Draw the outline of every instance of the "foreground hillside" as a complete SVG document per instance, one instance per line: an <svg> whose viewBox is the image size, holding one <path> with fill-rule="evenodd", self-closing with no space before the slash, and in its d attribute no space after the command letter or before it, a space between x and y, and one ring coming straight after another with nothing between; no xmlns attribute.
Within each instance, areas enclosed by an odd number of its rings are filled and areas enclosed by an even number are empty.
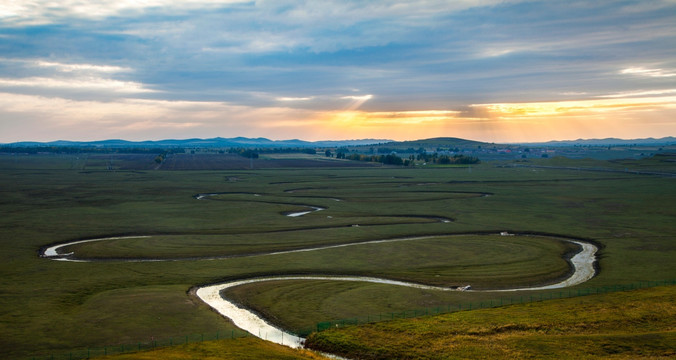
<svg viewBox="0 0 676 360"><path fill-rule="evenodd" d="M311 360L315 359L328 359L328 358L307 350L298 349L298 350L275 344L252 337L223 340L194 343L171 347L162 348L156 350L105 357L99 359L130 360L152 360L156 359L173 360L220 360L229 359L233 360L256 359L284 360L301 359Z"/></svg>
<svg viewBox="0 0 676 360"><path fill-rule="evenodd" d="M557 300L499 308L468 311L423 318L378 323L359 326L340 328L313 334L307 339L307 347L340 355L353 359L457 359L480 358L579 358L667 358L676 356L676 286L657 288Z"/></svg>
<svg viewBox="0 0 676 360"><path fill-rule="evenodd" d="M308 338L307 345L314 349L341 355L353 359L475 359L479 358L598 359L673 358L676 354L676 286L662 287L581 297L488 309L467 311L424 318L401 320L351 327L340 328L313 334ZM170 347L144 352L105 357L112 360L137 359L323 359L322 355L302 350L294 350L250 337L231 340L210 341Z"/></svg>

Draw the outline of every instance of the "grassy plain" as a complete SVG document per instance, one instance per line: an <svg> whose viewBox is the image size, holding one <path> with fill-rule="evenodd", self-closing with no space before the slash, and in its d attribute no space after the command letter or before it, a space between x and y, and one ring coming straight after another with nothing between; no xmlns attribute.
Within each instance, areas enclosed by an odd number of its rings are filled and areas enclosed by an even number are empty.
<svg viewBox="0 0 676 360"><path fill-rule="evenodd" d="M670 358L676 355L676 286L654 288L508 306L499 308L475 310L415 319L401 320L332 329L310 335L306 344L311 348L355 359L441 359L518 358L559 359L563 358L586 359L612 358L617 359L656 358Z"/></svg>
<svg viewBox="0 0 676 360"><path fill-rule="evenodd" d="M64 352L73 349L131 343L209 331L227 331L235 327L189 294L190 287L231 279L280 274L347 274L373 276L451 286L470 284L481 289L553 282L568 271L562 256L571 248L549 237L502 237L494 235L501 231L549 234L593 240L602 246L598 276L589 282L589 287L676 278L674 223L676 216L676 187L671 177L542 168L497 167L489 163L470 168L307 168L203 171L123 170L108 171L110 160L93 162L82 157L38 155L29 157L0 156L0 317L0 357L17 358ZM296 327L354 315L393 311L489 298L492 294L446 293L442 294L381 285L333 282L282 282L273 285L262 283L238 289L231 294L281 324ZM59 262L37 257L40 247L80 239L133 235L151 237L83 244L67 249L82 258L96 258L97 262ZM362 245L301 253L260 256L240 256L312 246L420 236L440 236L421 240ZM307 205L326 209L293 219L283 214L306 209ZM120 258L160 258L181 260L156 262L120 262ZM207 261L198 258L216 255L241 255L233 258ZM660 171L673 169L672 163L658 163ZM196 194L219 194L199 201ZM627 162L624 167L651 168Z"/></svg>

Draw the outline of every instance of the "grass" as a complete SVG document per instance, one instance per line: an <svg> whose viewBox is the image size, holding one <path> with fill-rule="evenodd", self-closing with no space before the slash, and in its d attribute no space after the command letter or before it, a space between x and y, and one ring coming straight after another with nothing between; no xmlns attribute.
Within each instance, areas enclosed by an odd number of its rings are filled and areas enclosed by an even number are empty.
<svg viewBox="0 0 676 360"><path fill-rule="evenodd" d="M566 276L569 267L562 257L569 248L568 244L537 237L472 236L468 235L380 244L361 245L359 252L343 248L322 251L319 258L345 269L343 273L389 278L441 286L461 286L472 284L476 289L526 286L547 279L553 279ZM414 289L376 284L347 282L337 285L335 281L305 281L264 282L249 284L230 289L224 295L256 311L282 327L299 331L314 327L318 319L329 320L363 315L373 313L406 310L424 307L444 306L473 298L478 299L489 299L496 295L483 295ZM289 262L300 262L302 257L288 255Z"/></svg>
<svg viewBox="0 0 676 360"><path fill-rule="evenodd" d="M444 286L458 286L469 282L477 288L494 288L522 286L563 277L569 272L569 266L564 258L565 254L578 248L569 243L538 236L456 235L398 241L387 243L364 244L318 251L306 266L308 272L324 263L347 271L374 276L380 276ZM252 258L261 257L254 254L342 242L356 231L346 227L344 231L329 230L301 231L282 233L270 233L268 237L261 238L260 234L229 236L224 235L196 236L191 235L109 240L68 247L66 251L74 250L83 257L96 258L96 255L117 258L148 258L206 256L245 254ZM308 261L307 253L276 255L280 260L301 265ZM301 241L297 238L300 234L324 241L320 242Z"/></svg>
<svg viewBox="0 0 676 360"><path fill-rule="evenodd" d="M228 331L235 327L187 293L192 286L232 279L279 274L344 274L377 276L451 286L468 283L480 287L553 281L566 271L560 256L569 249L549 238L496 238L466 234L506 231L545 233L592 239L602 245L599 275L589 282L589 287L676 278L674 227L676 196L673 178L549 169L503 168L486 163L469 169L351 168L226 170L216 171L102 171L79 157L38 155L33 157L0 156L0 335L0 358L27 358L35 354L64 353L71 349L130 343L217 330ZM297 326L370 313L405 310L422 306L489 299L483 294L443 294L372 284L282 282L237 289L239 301L254 304L277 322ZM106 261L90 263L65 263L38 258L38 250L44 246L73 240L124 235L146 235L150 238L82 244L75 249L79 257L186 257L219 254L237 254L422 235L445 235L430 240L366 245L303 253L204 261L190 260L145 263ZM300 210L306 204L327 208L299 218L285 217L284 212ZM195 200L194 194L223 193L211 200ZM496 247L496 241L509 241L509 247ZM454 220L449 223L439 222L436 216Z"/></svg>
<svg viewBox="0 0 676 360"><path fill-rule="evenodd" d="M255 338L248 337L231 340L208 341L188 344L137 353L102 357L99 359L122 360L142 360L146 359L185 360L221 360L230 359L235 360L258 359L284 360L301 359L327 359L326 357L307 350L296 350Z"/></svg>
<svg viewBox="0 0 676 360"><path fill-rule="evenodd" d="M676 286L671 286L625 292L589 296L489 309L467 311L409 320L400 320L334 329L312 334L306 342L310 348L351 358L370 359L464 359L495 358L534 358L545 359L574 358L578 359L660 357L664 358L676 356Z"/></svg>

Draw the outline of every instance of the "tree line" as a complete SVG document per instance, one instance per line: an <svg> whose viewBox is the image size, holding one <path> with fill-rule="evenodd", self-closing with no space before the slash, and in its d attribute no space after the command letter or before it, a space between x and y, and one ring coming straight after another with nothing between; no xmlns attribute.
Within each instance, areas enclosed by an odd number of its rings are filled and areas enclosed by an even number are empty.
<svg viewBox="0 0 676 360"><path fill-rule="evenodd" d="M315 155L317 150L313 148L302 148L298 147L294 148L245 148L239 147L237 148L229 148L227 152L231 154L235 154L239 155L243 157L257 159L259 156L259 154L268 154L291 153L301 153Z"/></svg>
<svg viewBox="0 0 676 360"><path fill-rule="evenodd" d="M479 157L467 156L459 154L450 156L448 155L440 155L437 153L430 154L428 153L422 153L417 155L416 159L419 161L423 161L427 163L433 163L446 165L451 164L476 164L480 163Z"/></svg>
<svg viewBox="0 0 676 360"><path fill-rule="evenodd" d="M480 163L480 158L458 154L450 156L448 155L440 155L437 153L420 153L417 155L410 155L406 160L394 154L382 155L370 155L354 153L347 153L339 149L336 154L336 158L359 161L374 162L378 162L389 165L411 166L415 165L415 161L442 165L463 164L476 164ZM331 156L332 154L327 149L326 156Z"/></svg>
<svg viewBox="0 0 676 360"><path fill-rule="evenodd" d="M354 153L346 155L345 153L340 152L335 156L338 158L346 159L350 160L372 162L377 162L388 165L394 165L407 166L411 165L410 160L405 160L401 158L394 154L382 155L367 155Z"/></svg>

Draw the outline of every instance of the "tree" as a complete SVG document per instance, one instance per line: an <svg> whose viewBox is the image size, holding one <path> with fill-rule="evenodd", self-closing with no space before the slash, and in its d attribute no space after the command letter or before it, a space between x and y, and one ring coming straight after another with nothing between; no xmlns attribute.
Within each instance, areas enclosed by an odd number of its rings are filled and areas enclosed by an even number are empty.
<svg viewBox="0 0 676 360"><path fill-rule="evenodd" d="M447 155L443 155L439 157L438 162L440 164L450 164L451 162L451 158Z"/></svg>
<svg viewBox="0 0 676 360"><path fill-rule="evenodd" d="M332 157L333 155L331 151L327 149L325 152L325 156L328 157Z"/></svg>
<svg viewBox="0 0 676 360"><path fill-rule="evenodd" d="M380 162L384 164L391 165L403 165L403 160L399 157L398 156L393 154L388 154L390 155L381 156Z"/></svg>

